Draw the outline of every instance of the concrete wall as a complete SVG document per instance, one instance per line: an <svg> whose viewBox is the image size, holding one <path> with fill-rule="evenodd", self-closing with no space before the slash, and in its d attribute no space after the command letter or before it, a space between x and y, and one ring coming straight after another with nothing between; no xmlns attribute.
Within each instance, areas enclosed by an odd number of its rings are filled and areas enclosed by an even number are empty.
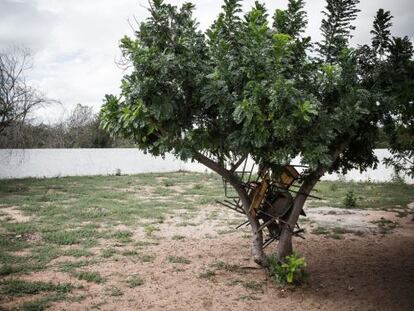
<svg viewBox="0 0 414 311"><path fill-rule="evenodd" d="M104 175L115 174L119 169L122 174L133 174L151 172L168 172L182 170L201 172L209 171L202 165L197 163L185 162L175 159L171 154L164 158L147 155L136 149L0 149L0 179L34 177L40 178L45 177L72 176L97 175ZM380 164L377 170L369 170L361 174L354 170L345 176L346 180L369 180L381 182L390 180L393 174L393 170ZM388 151L384 149L379 149L375 151L380 160L389 155ZM324 176L324 180L334 180L338 179L337 174ZM300 163L299 158L294 160L295 165ZM408 182L413 183L413 180L406 178Z"/></svg>

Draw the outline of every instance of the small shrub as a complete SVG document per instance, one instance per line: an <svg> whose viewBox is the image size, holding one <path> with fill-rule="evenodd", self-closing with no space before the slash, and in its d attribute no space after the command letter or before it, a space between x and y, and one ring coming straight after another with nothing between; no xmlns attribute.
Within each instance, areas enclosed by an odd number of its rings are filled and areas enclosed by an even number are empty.
<svg viewBox="0 0 414 311"><path fill-rule="evenodd" d="M153 262L155 260L155 256L154 255L150 255L147 254L140 256L140 261L145 263L146 262Z"/></svg>
<svg viewBox="0 0 414 311"><path fill-rule="evenodd" d="M207 279L209 280L213 279L216 275L215 271L207 270L199 274L199 278Z"/></svg>
<svg viewBox="0 0 414 311"><path fill-rule="evenodd" d="M193 189L198 190L199 190L203 188L203 185L201 184L195 184L194 186L193 184Z"/></svg>
<svg viewBox="0 0 414 311"><path fill-rule="evenodd" d="M269 257L267 261L267 265L271 278L276 282L282 284L301 284L305 280L306 276L305 269L306 265L305 258L295 253L285 258L285 262L281 263L277 259L274 255Z"/></svg>
<svg viewBox="0 0 414 311"><path fill-rule="evenodd" d="M128 287L133 288L140 286L144 284L144 279L138 276L132 276L127 279L127 281Z"/></svg>
<svg viewBox="0 0 414 311"><path fill-rule="evenodd" d="M219 270L224 270L230 272L234 272L239 273L243 272L242 268L237 264L230 264L222 261L218 261L211 264L211 267L216 269Z"/></svg>
<svg viewBox="0 0 414 311"><path fill-rule="evenodd" d="M1 283L1 288L0 293L7 295L14 296L35 295L44 292L50 292L52 291L63 294L68 293L73 289L72 285L68 283L56 284L49 282L30 282L18 279L10 279Z"/></svg>
<svg viewBox="0 0 414 311"><path fill-rule="evenodd" d="M105 288L105 293L110 296L116 297L118 296L122 296L123 294L122 290L115 286L110 286Z"/></svg>
<svg viewBox="0 0 414 311"><path fill-rule="evenodd" d="M398 185L405 184L405 180L404 179L401 175L400 171L394 167L394 173L392 175L391 179L391 183L400 184Z"/></svg>
<svg viewBox="0 0 414 311"><path fill-rule="evenodd" d="M172 238L172 240L184 240L185 238L185 236L179 235L174 235Z"/></svg>
<svg viewBox="0 0 414 311"><path fill-rule="evenodd" d="M113 238L114 238L120 242L123 243L128 243L132 241L131 238L133 234L132 232L125 230L121 230L123 231L117 231L112 234Z"/></svg>
<svg viewBox="0 0 414 311"><path fill-rule="evenodd" d="M104 258L109 258L116 254L118 252L113 248L110 248L102 250L101 256Z"/></svg>
<svg viewBox="0 0 414 311"><path fill-rule="evenodd" d="M75 273L75 276L80 280L84 280L88 282L93 282L98 284L102 283L106 281L98 272L92 272L83 271Z"/></svg>
<svg viewBox="0 0 414 311"><path fill-rule="evenodd" d="M190 260L184 257L178 256L168 256L167 258L169 262L173 263L184 264L190 264L191 262Z"/></svg>
<svg viewBox="0 0 414 311"><path fill-rule="evenodd" d="M353 190L349 190L346 194L346 195L343 201L343 206L346 208L355 208L357 205L357 198Z"/></svg>
<svg viewBox="0 0 414 311"><path fill-rule="evenodd" d="M242 285L244 288L255 291L261 291L263 287L263 284L260 282L253 281L249 281L247 282L243 282Z"/></svg>
<svg viewBox="0 0 414 311"><path fill-rule="evenodd" d="M152 225L146 225L144 228L144 232L145 232L147 236L152 236L154 232L159 231L161 230L157 227Z"/></svg>
<svg viewBox="0 0 414 311"><path fill-rule="evenodd" d="M163 184L165 187L171 187L175 185L174 182L170 181L164 181Z"/></svg>
<svg viewBox="0 0 414 311"><path fill-rule="evenodd" d="M330 190L334 192L338 190L338 185L336 183L332 183L330 186Z"/></svg>

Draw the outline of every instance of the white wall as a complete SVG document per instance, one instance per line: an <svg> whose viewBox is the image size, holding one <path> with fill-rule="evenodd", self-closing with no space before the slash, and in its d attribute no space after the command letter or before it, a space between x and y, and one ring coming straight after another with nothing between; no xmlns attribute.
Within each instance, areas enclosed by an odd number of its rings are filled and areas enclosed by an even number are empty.
<svg viewBox="0 0 414 311"><path fill-rule="evenodd" d="M85 175L102 175L115 174L118 169L124 174L133 174L149 172L169 172L183 170L202 172L209 171L202 165L197 163L185 162L176 159L170 154L164 159L147 155L136 149L0 149L0 179L15 178L36 177L80 176ZM356 180L389 181L392 177L394 171L380 163L377 170L369 170L362 174L355 170L346 175L346 180ZM379 149L374 151L380 160L389 155L388 151L384 149ZM324 176L324 180L335 180L339 177L336 174ZM407 182L413 183L414 180L406 178ZM299 164L299 159L295 159L294 163Z"/></svg>

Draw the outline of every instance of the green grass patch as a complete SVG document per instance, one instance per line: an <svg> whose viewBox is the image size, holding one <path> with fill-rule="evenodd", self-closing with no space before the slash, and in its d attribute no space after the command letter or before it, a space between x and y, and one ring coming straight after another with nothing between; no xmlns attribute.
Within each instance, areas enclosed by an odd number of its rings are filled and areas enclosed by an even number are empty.
<svg viewBox="0 0 414 311"><path fill-rule="evenodd" d="M96 260L82 260L78 261L68 261L59 263L59 270L63 272L72 272L77 269L79 268L89 266L98 263L98 261Z"/></svg>
<svg viewBox="0 0 414 311"><path fill-rule="evenodd" d="M11 296L15 296L34 295L44 292L55 292L64 294L69 292L73 289L72 285L68 283L56 284L49 282L30 282L18 279L9 279L11 280L6 280L0 283L0 290L2 294Z"/></svg>
<svg viewBox="0 0 414 311"><path fill-rule="evenodd" d="M121 289L117 287L112 285L113 286L109 286L104 289L106 295L112 296L115 297L122 296L123 294L122 290Z"/></svg>
<svg viewBox="0 0 414 311"><path fill-rule="evenodd" d="M135 275L136 276L131 276L126 280L127 286L131 288L135 288L141 286L145 283L145 281L144 279L140 277Z"/></svg>
<svg viewBox="0 0 414 311"><path fill-rule="evenodd" d="M172 238L172 240L176 240L179 241L184 240L187 238L185 236L179 235L174 235Z"/></svg>
<svg viewBox="0 0 414 311"><path fill-rule="evenodd" d="M99 284L102 283L106 282L106 279L101 276L99 272L91 272L85 271L81 271L79 272L75 272L74 275L75 276L80 280L84 280L88 282L91 282Z"/></svg>
<svg viewBox="0 0 414 311"><path fill-rule="evenodd" d="M317 184L315 188L317 196L323 198L324 202L317 200L309 200L309 207L325 206L353 208L386 210L395 209L403 210L407 208L407 204L414 201L414 185L390 182L386 183L360 182L323 181Z"/></svg>
<svg viewBox="0 0 414 311"><path fill-rule="evenodd" d="M78 248L74 248L76 249L71 249L67 250L61 254L65 255L63 256L69 256L77 258L80 257L90 257L94 255L94 254L86 249Z"/></svg>
<svg viewBox="0 0 414 311"><path fill-rule="evenodd" d="M190 260L184 257L180 256L173 256L171 255L167 257L167 260L172 263L179 264L190 264L191 262Z"/></svg>

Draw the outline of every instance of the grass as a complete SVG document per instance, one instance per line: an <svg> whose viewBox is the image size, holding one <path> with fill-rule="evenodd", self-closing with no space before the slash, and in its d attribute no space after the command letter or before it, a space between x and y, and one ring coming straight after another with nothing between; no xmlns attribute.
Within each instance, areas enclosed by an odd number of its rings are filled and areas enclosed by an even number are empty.
<svg viewBox="0 0 414 311"><path fill-rule="evenodd" d="M68 294L62 285L47 283L21 283L20 277L26 274L46 270L54 270L85 281L101 284L107 280L97 272L81 271L94 264L129 260L144 265L155 260L155 248L160 242L157 237L161 224L174 217L179 218L175 226L182 227L197 226L196 218L201 208L223 198L222 179L215 175L182 172L161 174L145 174L126 176L67 177L62 178L36 179L0 180L0 212L3 217L0 221L0 278L7 277L8 282L4 281L0 284L1 296L15 296L19 285L22 289L21 296L32 296L28 292L37 290L46 295L19 307L25 310L41 310ZM340 207L347 193L353 192L357 203L357 208L373 208L398 212L402 218L410 214L405 205L414 200L414 186L397 183L364 183L323 181L317 185L318 195L326 201L310 200L310 207L325 205ZM239 265L218 261L209 266L207 270L200 273L199 277L205 279L213 279L219 270L235 273L244 272ZM1 207L11 207L30 218L30 222L18 222L1 210ZM177 256L168 256L166 261L176 264L173 271L179 271L192 262L188 258ZM339 238L346 233L336 228L327 230L317 227L313 232ZM385 234L392 231L395 224L383 222L377 223L379 231ZM133 287L142 285L144 281L137 276L126 279L127 284ZM220 209L209 210L207 218L211 220L220 220ZM140 241L135 239L134 234L138 229L146 232L147 238ZM189 238L182 235L172 235L171 240L184 242ZM229 228L225 230L219 230L218 234L229 234L234 231ZM235 226L240 221L227 220L226 225ZM53 261L62 256L70 257L58 263ZM254 283L242 287L255 287ZM110 296L113 289L108 285Z"/></svg>
<svg viewBox="0 0 414 311"><path fill-rule="evenodd" d="M115 286L109 286L105 288L105 294L111 296L115 297L122 296L123 294L122 290Z"/></svg>
<svg viewBox="0 0 414 311"><path fill-rule="evenodd" d="M379 230L379 233L384 235L393 232L393 231L398 225L398 223L382 218L380 220L371 222L377 225Z"/></svg>
<svg viewBox="0 0 414 311"><path fill-rule="evenodd" d="M99 261L93 260L81 260L79 261L74 261L76 262L68 261L59 263L59 270L63 272L72 272L78 268L84 267L95 264Z"/></svg>
<svg viewBox="0 0 414 311"><path fill-rule="evenodd" d="M186 237L181 235L174 235L172 238L172 240L177 240L178 241L186 239Z"/></svg>
<svg viewBox="0 0 414 311"><path fill-rule="evenodd" d="M153 225L146 225L144 228L144 233L145 231L146 235L150 237L153 236L153 233L161 230L157 227Z"/></svg>
<svg viewBox="0 0 414 311"><path fill-rule="evenodd" d="M308 201L310 207L325 206L329 206L341 208L344 207L344 201L350 203L355 200L357 208L368 209L390 210L397 209L402 210L406 209L407 204L414 201L414 185L410 185L406 184L389 182L390 183L357 182L323 181L324 182L319 182L315 188L317 196L323 198L323 201L312 199Z"/></svg>
<svg viewBox="0 0 414 311"><path fill-rule="evenodd" d="M212 262L211 267L216 269L217 270L223 270L229 272L236 272L238 273L243 272L243 271L240 265L236 264L230 264L223 261L217 261L213 263Z"/></svg>
<svg viewBox="0 0 414 311"><path fill-rule="evenodd" d="M208 269L204 271L199 274L199 278L210 280L212 280L216 275L215 271L209 270Z"/></svg>
<svg viewBox="0 0 414 311"><path fill-rule="evenodd" d="M3 281L0 285L0 292L5 295L14 296L35 295L44 292L55 292L63 294L68 293L73 289L72 285L68 283L60 284L56 284L49 282L30 282L18 279L11 279Z"/></svg>
<svg viewBox="0 0 414 311"><path fill-rule="evenodd" d="M191 262L190 260L184 257L180 256L173 256L171 255L167 257L167 259L170 263L181 264L190 264Z"/></svg>
<svg viewBox="0 0 414 311"><path fill-rule="evenodd" d="M91 282L98 284L106 282L106 279L101 276L99 272L91 272L85 271L81 271L79 272L75 272L74 275L75 276L80 280L84 280L88 282L93 283Z"/></svg>
<svg viewBox="0 0 414 311"><path fill-rule="evenodd" d="M145 283L144 279L138 276L131 276L126 280L127 286L131 288L135 288L141 286Z"/></svg>
<svg viewBox="0 0 414 311"><path fill-rule="evenodd" d="M356 236L363 236L366 234L365 233L361 231L348 229L340 227L329 228L318 226L319 227L313 229L310 233L317 235L323 235L329 238L336 239L338 240L343 239L343 235L346 234L352 234Z"/></svg>
<svg viewBox="0 0 414 311"><path fill-rule="evenodd" d="M71 249L67 250L64 252L63 253L64 256L69 256L77 258L80 257L90 257L94 255L94 254L86 249L76 248L75 249Z"/></svg>

